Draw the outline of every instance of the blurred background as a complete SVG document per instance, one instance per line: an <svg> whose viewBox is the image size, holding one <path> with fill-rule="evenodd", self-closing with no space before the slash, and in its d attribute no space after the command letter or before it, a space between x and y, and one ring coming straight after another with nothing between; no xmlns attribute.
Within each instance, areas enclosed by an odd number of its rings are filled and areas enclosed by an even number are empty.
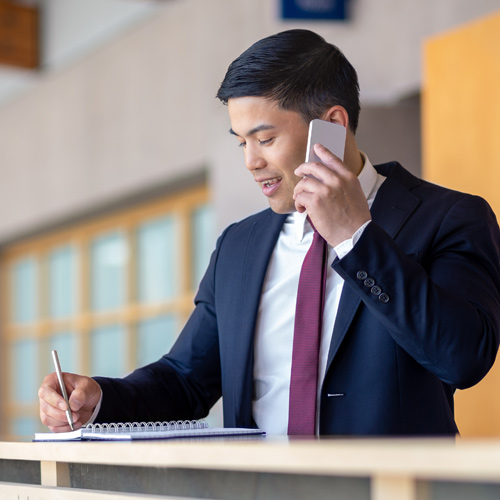
<svg viewBox="0 0 500 500"><path fill-rule="evenodd" d="M45 375L52 371L50 349L58 349L63 370L92 375L121 376L159 357L170 348L192 308L192 300L219 233L228 224L268 206L265 199L245 168L241 151L229 133L227 110L214 97L229 63L252 43L275 32L298 27L310 28L340 47L359 72L362 108L357 143L374 163L397 160L413 173L446 185L485 196L496 211L498 157L496 140L500 126L500 11L498 0L193 0L64 0L0 1L0 338L1 344L0 439L29 438L39 429L37 390ZM464 435L500 435L500 406L490 387L498 388L500 377L494 373L474 393L457 395L457 418ZM217 408L211 418L216 424L221 419Z"/></svg>

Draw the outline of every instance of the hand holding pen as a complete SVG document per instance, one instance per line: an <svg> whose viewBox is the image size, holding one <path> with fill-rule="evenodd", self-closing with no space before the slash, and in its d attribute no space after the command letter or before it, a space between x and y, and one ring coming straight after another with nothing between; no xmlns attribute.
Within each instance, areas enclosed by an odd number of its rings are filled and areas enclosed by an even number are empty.
<svg viewBox="0 0 500 500"><path fill-rule="evenodd" d="M98 383L92 378L71 373L62 374L57 353L53 350L52 355L56 371L46 376L38 392L40 405L40 416L42 423L54 432L65 432L69 430L78 429L88 422L94 409L100 400L102 391Z"/></svg>

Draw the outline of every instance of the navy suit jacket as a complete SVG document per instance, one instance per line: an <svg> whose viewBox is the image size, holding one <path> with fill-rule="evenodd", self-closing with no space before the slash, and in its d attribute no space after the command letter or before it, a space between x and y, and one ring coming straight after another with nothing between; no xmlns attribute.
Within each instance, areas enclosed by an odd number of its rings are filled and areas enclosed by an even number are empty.
<svg viewBox="0 0 500 500"><path fill-rule="evenodd" d="M320 400L320 433L330 435L444 435L456 433L452 396L456 388L467 388L481 381L494 362L500 340L500 235L495 217L487 203L480 198L439 187L416 178L395 162L375 167L387 178L379 190L371 210L373 219L351 252L332 264L345 282L334 328ZM228 227L220 237L195 299L196 307L172 350L157 362L137 370L123 379L96 378L103 389L104 397L98 421L137 420L166 420L203 417L222 394L225 426L253 426L252 411L254 334L262 287L270 257L286 216L276 214L269 209Z"/></svg>

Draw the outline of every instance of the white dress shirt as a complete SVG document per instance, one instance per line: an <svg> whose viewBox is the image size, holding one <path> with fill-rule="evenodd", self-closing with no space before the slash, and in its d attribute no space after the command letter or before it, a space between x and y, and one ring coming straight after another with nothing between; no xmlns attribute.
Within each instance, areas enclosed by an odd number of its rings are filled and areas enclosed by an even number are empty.
<svg viewBox="0 0 500 500"><path fill-rule="evenodd" d="M306 213L295 212L287 216L271 258L264 283L258 315L254 347L254 358L253 417L258 427L270 434L287 434L291 369L296 297L301 267L305 256L312 242L313 230L306 218ZM328 244L328 259L326 289L319 363L318 386L318 399L325 373L328 353L344 281L331 267L336 256L342 258L351 250L368 223L365 223L352 238L333 248ZM377 173L367 157L363 153L364 165L358 177L370 209L381 184L386 178ZM319 398L317 412L319 416Z"/></svg>
<svg viewBox="0 0 500 500"><path fill-rule="evenodd" d="M288 420L289 394L296 298L300 271L305 256L312 242L313 230L306 218L307 214L295 212L286 219L270 261L263 287L258 315L254 348L254 376L253 417L258 427L270 434L287 434ZM330 266L337 255L341 258L350 251L368 223L365 223L355 234L352 239L346 240L334 248L328 246L328 260L322 335L320 348L318 398L322 381L325 373L328 352L344 281ZM358 178L370 208L385 177L379 175L363 152L364 166ZM101 407L103 395L100 400L87 424L94 422Z"/></svg>

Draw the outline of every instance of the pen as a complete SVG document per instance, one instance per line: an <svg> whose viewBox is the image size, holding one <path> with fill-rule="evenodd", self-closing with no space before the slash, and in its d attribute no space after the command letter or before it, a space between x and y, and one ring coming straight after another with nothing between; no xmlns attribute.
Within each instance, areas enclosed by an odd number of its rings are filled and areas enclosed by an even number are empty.
<svg viewBox="0 0 500 500"><path fill-rule="evenodd" d="M74 430L72 415L69 404L69 402L65 386L59 361L57 351L52 349L52 356L58 380L61 390L62 395L66 402L68 406L66 413L67 419L70 426L71 430Z"/></svg>

